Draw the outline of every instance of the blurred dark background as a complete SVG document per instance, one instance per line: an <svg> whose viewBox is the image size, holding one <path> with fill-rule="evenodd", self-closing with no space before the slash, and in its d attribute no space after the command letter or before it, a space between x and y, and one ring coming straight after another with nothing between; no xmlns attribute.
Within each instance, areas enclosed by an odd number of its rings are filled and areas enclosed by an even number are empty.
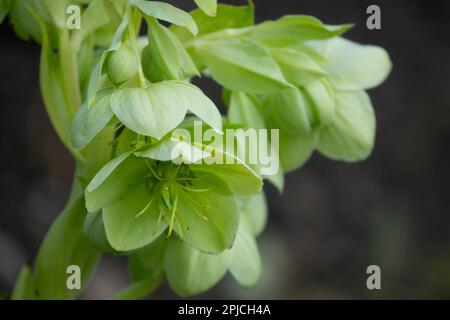
<svg viewBox="0 0 450 320"><path fill-rule="evenodd" d="M266 231L259 241L263 259L263 278L253 290L241 289L229 275L214 289L199 298L272 298L276 299L319 298L450 298L450 5L450 1L283 0L255 0L258 21L277 18L286 14L311 14L329 24L356 23L356 27L346 35L357 42L380 45L387 49L394 64L393 73L382 86L370 92L378 119L376 148L369 160L358 164L336 163L316 154L304 168L287 176L285 192L282 196L271 186L267 187L270 209L270 220ZM74 163L56 136L47 118L38 88L39 47L35 44L19 41L5 22L0 28L0 167L0 293L9 293L22 264L33 260L45 232L65 202L68 195ZM101 298L127 285L127 279L123 259L105 255L84 298ZM371 4L379 4L382 14L382 30L371 31L365 27L366 9ZM366 287L366 267L372 264L380 265L382 273L382 290L369 291ZM202 80L202 87L219 102L218 86ZM166 286L154 295L158 298L176 297ZM172 1L186 8L189 1ZM245 1L227 1L241 5Z"/></svg>

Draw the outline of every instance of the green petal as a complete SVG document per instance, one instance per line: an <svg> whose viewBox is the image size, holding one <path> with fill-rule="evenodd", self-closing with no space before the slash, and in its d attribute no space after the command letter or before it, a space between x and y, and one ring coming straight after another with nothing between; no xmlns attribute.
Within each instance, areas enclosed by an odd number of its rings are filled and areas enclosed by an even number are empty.
<svg viewBox="0 0 450 320"><path fill-rule="evenodd" d="M184 84L189 87L185 92L188 105L188 110L199 118L207 124L217 132L222 134L222 117L220 113L215 105L199 88L193 85L189 84Z"/></svg>
<svg viewBox="0 0 450 320"><path fill-rule="evenodd" d="M164 265L164 257L169 240L167 240L167 236L165 234L161 234L158 239L157 239L147 246L134 252L130 255L128 267L131 278L134 282L147 278L150 274L157 275L163 273Z"/></svg>
<svg viewBox="0 0 450 320"><path fill-rule="evenodd" d="M253 287L257 282L261 274L261 259L255 239L249 230L250 226L246 226L247 222L243 218L234 244L232 250L232 257L229 268L232 275L243 287Z"/></svg>
<svg viewBox="0 0 450 320"><path fill-rule="evenodd" d="M375 115L368 95L363 91L355 92L336 92L336 119L331 125L321 130L318 146L318 150L327 157L337 160L354 161L358 161L366 159L372 151L374 145L376 126Z"/></svg>
<svg viewBox="0 0 450 320"><path fill-rule="evenodd" d="M392 63L387 52L383 48L370 45L361 45L342 38L332 39L327 48L326 59L329 61L323 66L330 74L329 78L332 84L336 89L343 90L349 90L370 89L376 87L386 80L392 68Z"/></svg>
<svg viewBox="0 0 450 320"><path fill-rule="evenodd" d="M280 159L282 168L286 172L290 172L295 170L303 166L308 160L311 156L314 150L317 143L317 130L312 130L310 133L297 135L292 135L284 132L280 129Z"/></svg>
<svg viewBox="0 0 450 320"><path fill-rule="evenodd" d="M272 54L279 65L287 81L297 86L303 86L315 81L327 74L325 70L323 70L321 66L306 54L297 50L289 49L276 49L272 50Z"/></svg>
<svg viewBox="0 0 450 320"><path fill-rule="evenodd" d="M136 133L161 139L165 135L176 127L184 118L187 110L183 100L183 96L179 94L175 91L175 87L170 83L163 82L155 84L148 88L127 88L116 91L111 98L111 106L115 114L124 125Z"/></svg>
<svg viewBox="0 0 450 320"><path fill-rule="evenodd" d="M247 128L260 129L266 128L263 117L261 114L255 101L246 94L241 92L232 92L230 102L228 116L229 121L234 124L238 124L242 125Z"/></svg>
<svg viewBox="0 0 450 320"><path fill-rule="evenodd" d="M143 160L130 155L131 153L128 152L123 154L106 164L95 176L86 189L86 206L90 212L96 211L133 189L143 182L143 178L148 169L145 163Z"/></svg>
<svg viewBox="0 0 450 320"><path fill-rule="evenodd" d="M232 90L255 94L264 94L288 87L289 85L284 78L277 64L268 51L261 46L253 42L245 40L230 39L203 43L198 48L198 55L207 66L210 73L215 80L225 87Z"/></svg>
<svg viewBox="0 0 450 320"><path fill-rule="evenodd" d="M177 218L182 229L177 228L174 225L174 230L179 234L181 238L191 246L201 251L216 254L230 248L237 232L239 215L236 201L233 196L218 193L214 191L194 192L184 190L178 187L179 198L176 213Z"/></svg>
<svg viewBox="0 0 450 320"><path fill-rule="evenodd" d="M303 91L309 99L312 116L314 125L321 127L325 126L333 122L335 117L335 98L333 89L328 81L324 79L320 79L311 83L305 87Z"/></svg>
<svg viewBox="0 0 450 320"><path fill-rule="evenodd" d="M217 255L212 255L204 253L188 246L183 241L171 240L167 249L164 262L166 275L169 283L173 290L178 294L182 296L189 296L202 293L213 287L226 273L231 256L230 251L226 251Z"/></svg>
<svg viewBox="0 0 450 320"><path fill-rule="evenodd" d="M118 251L128 251L144 247L156 239L164 230L167 226L162 218L158 223L160 214L159 201L160 196L157 192L151 193L144 183L135 189L128 192L118 199L111 203L103 209L103 217L108 240L113 248Z"/></svg>
<svg viewBox="0 0 450 320"><path fill-rule="evenodd" d="M205 160L203 164L194 164L189 168L200 175L207 174L207 180L214 180L216 177L220 181L226 184L227 187L232 193L242 195L250 195L259 193L262 188L263 182L260 176L256 173L247 165L236 157L225 152L221 152L219 149L214 149L214 157ZM207 164L209 160L217 159L219 158L223 160L222 164L217 163L211 164Z"/></svg>
<svg viewBox="0 0 450 320"><path fill-rule="evenodd" d="M109 243L107 239L104 224L103 218L101 210L89 213L88 213L85 219L83 230L84 234L89 240L93 246L100 250L104 252L110 252L114 251L114 250Z"/></svg>
<svg viewBox="0 0 450 320"><path fill-rule="evenodd" d="M108 123L112 118L115 115L110 107L110 100L112 93L112 89L107 89L99 92L94 99L91 106L88 106L88 103L84 103L76 115L73 123L71 132L72 142L77 151L83 149Z"/></svg>
<svg viewBox="0 0 450 320"><path fill-rule="evenodd" d="M273 128L278 128L291 134L297 134L310 132L313 119L312 118L311 107L308 101L300 90L295 88L280 91L267 97L264 101L264 106L269 115L270 121Z"/></svg>
<svg viewBox="0 0 450 320"><path fill-rule="evenodd" d="M168 242L165 235L163 234L157 239L147 246L141 249L134 251L129 257L128 264L128 268L131 279L132 280L130 286L113 295L112 299L121 300L132 300L143 299L151 294L164 280L164 256Z"/></svg>

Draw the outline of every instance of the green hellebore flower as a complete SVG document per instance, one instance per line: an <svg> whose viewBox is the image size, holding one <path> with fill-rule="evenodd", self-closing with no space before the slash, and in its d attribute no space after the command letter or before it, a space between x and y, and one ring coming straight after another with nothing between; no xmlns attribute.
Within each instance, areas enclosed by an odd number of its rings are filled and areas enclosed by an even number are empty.
<svg viewBox="0 0 450 320"><path fill-rule="evenodd" d="M110 80L114 85L118 86L132 78L137 74L140 62L139 57L134 48L127 44L123 42L118 49L110 53L107 57L105 63L106 72Z"/></svg>
<svg viewBox="0 0 450 320"><path fill-rule="evenodd" d="M85 102L76 115L72 128L72 141L75 148L81 151L110 121L114 115L129 129L139 134L153 137L159 140L179 125L189 112L193 113L217 132L222 132L222 117L214 103L197 87L189 83L180 81L163 81L144 88L122 88L115 91L111 88L102 90L96 94L91 104Z"/></svg>
<svg viewBox="0 0 450 320"><path fill-rule="evenodd" d="M114 159L100 170L86 189L86 204L88 211L92 212L102 209L107 238L112 247L118 251L127 251L140 248L152 242L166 229L169 238L174 232L189 245L203 252L217 254L231 247L236 234L239 220L239 211L235 194L248 195L255 194L261 191L262 179L240 160L223 152L224 156L233 158L235 164L207 164L213 157L210 153L184 142L167 139L143 148L136 152L127 152ZM222 151L214 149L215 159Z"/></svg>
<svg viewBox="0 0 450 320"><path fill-rule="evenodd" d="M202 252L189 246L184 242L173 239L167 239L164 235L148 246L135 252L130 256L129 269L133 282L139 282L146 278L165 275L170 285L179 295L188 296L199 294L205 292L221 280L228 270L243 287L250 287L256 284L261 274L261 260L255 238L260 234L265 224L267 213L267 207L264 192L254 196L242 198L240 209L240 222L238 231L232 247L219 254L213 255Z"/></svg>
<svg viewBox="0 0 450 320"><path fill-rule="evenodd" d="M250 108L250 104L246 103L245 125L258 129L262 117L269 128L280 129L280 158L282 169L287 172L297 169L303 165L316 150L330 159L352 162L364 160L370 155L374 145L376 126L375 116L370 99L364 90L372 88L382 83L387 77L393 66L386 51L380 47L360 45L336 36L330 40L310 41L295 45L279 46L271 51L287 80L297 87L285 89L262 97L262 107ZM239 123L236 112L230 107L230 120L234 123ZM254 96L249 96L254 100L259 100Z"/></svg>

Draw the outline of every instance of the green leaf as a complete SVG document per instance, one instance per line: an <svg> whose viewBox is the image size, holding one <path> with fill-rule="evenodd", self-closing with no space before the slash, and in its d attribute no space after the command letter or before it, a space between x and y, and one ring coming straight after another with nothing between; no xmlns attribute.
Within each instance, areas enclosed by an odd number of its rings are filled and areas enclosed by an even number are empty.
<svg viewBox="0 0 450 320"><path fill-rule="evenodd" d="M239 219L239 214L236 202L233 196L219 193L215 191L193 192L188 192L179 187L177 191L179 196L178 203L176 210L176 215L182 226L182 231L175 227L175 230L183 240L191 246L201 251L208 253L217 254L231 247L237 231Z"/></svg>
<svg viewBox="0 0 450 320"><path fill-rule="evenodd" d="M165 255L165 271L169 284L176 293L182 296L189 296L202 293L213 287L226 273L231 256L230 250L218 255L212 255L201 252L186 245L183 241L171 240Z"/></svg>
<svg viewBox="0 0 450 320"><path fill-rule="evenodd" d="M160 221L159 193L154 190L150 191L144 183L135 189L122 194L122 196L103 208L103 216L107 238L112 247L118 251L128 251L144 247L156 239L164 230L167 226L162 219Z"/></svg>
<svg viewBox="0 0 450 320"><path fill-rule="evenodd" d="M202 11L207 15L212 17L216 16L217 10L217 0L194 0L195 2Z"/></svg>
<svg viewBox="0 0 450 320"><path fill-rule="evenodd" d="M142 183L145 182L143 178L148 169L144 161L131 155L127 152L112 160L101 169L91 181L86 189L86 206L90 212L96 211L113 202L131 190L133 190Z"/></svg>
<svg viewBox="0 0 450 320"><path fill-rule="evenodd" d="M88 36L100 29L107 26L111 29L113 28L109 24L109 19L104 6L104 0L93 0L82 14L80 23L82 28L78 30L73 30L74 36L78 38L80 42Z"/></svg>
<svg viewBox="0 0 450 320"><path fill-rule="evenodd" d="M261 260L256 242L253 236L249 231L250 227L245 219L241 219L241 224L232 249L232 257L229 268L232 275L243 287L253 287L257 282L261 274Z"/></svg>
<svg viewBox="0 0 450 320"><path fill-rule="evenodd" d="M120 120L124 124L130 129L137 133L161 139L169 132L177 127L183 120L188 109L217 131L221 133L222 125L222 120L219 112L212 101L204 95L202 91L193 85L184 82L176 81L164 81L159 83L153 84L146 88L127 88L116 91L113 95L111 101L111 106L116 115Z"/></svg>
<svg viewBox="0 0 450 320"><path fill-rule="evenodd" d="M127 28L129 23L129 19L124 19L121 23L117 29L115 33L109 49L104 52L101 56L100 60L97 64L92 72L89 82L88 89L87 99L88 103L88 108L92 103L93 99L96 94L101 86L103 78L102 76L104 72L104 65L106 60L110 54L117 50L120 46L122 42L122 38Z"/></svg>
<svg viewBox="0 0 450 320"><path fill-rule="evenodd" d="M249 29L247 36L256 41L272 46L287 46L310 40L328 39L342 34L351 28L353 25L326 26L319 20L311 16L299 15L287 15L275 21L267 21Z"/></svg>
<svg viewBox="0 0 450 320"><path fill-rule="evenodd" d="M278 128L291 134L307 133L311 130L312 124L312 119L311 108L305 96L297 88L293 88L280 91L267 97L264 101L264 107L266 108L269 115L272 126L272 128Z"/></svg>
<svg viewBox="0 0 450 320"><path fill-rule="evenodd" d="M290 49L272 49L272 55L279 65L287 81L297 86L304 86L319 79L327 74L325 70L323 70L321 66L310 57L308 55L296 50Z"/></svg>
<svg viewBox="0 0 450 320"><path fill-rule="evenodd" d="M17 280L11 296L11 300L32 300L36 299L36 294L34 290L34 283L33 276L30 269L28 265L24 265L21 271Z"/></svg>
<svg viewBox="0 0 450 320"><path fill-rule="evenodd" d="M279 90L290 86L284 78L277 64L268 51L256 43L246 40L229 39L211 42L202 42L196 49L199 56L206 65L213 78L220 84L229 89L236 91L240 91L252 94L265 94Z"/></svg>
<svg viewBox="0 0 450 320"><path fill-rule="evenodd" d="M109 243L106 236L105 228L101 209L99 211L88 213L85 219L83 230L84 234L89 240L93 246L100 250L104 252L113 252L114 250Z"/></svg>
<svg viewBox="0 0 450 320"><path fill-rule="evenodd" d="M370 45L361 45L342 38L337 38L329 41L325 55L327 62L324 67L329 74L329 79L334 88L341 90L349 90L370 89L376 87L385 81L392 69L392 63L387 52L383 48Z"/></svg>
<svg viewBox="0 0 450 320"><path fill-rule="evenodd" d="M71 133L72 143L75 149L80 150L84 148L108 123L113 118L114 114L110 106L110 100L113 90L109 89L106 89L99 92L95 97L90 108L87 102L84 103L76 114L72 127Z"/></svg>
<svg viewBox="0 0 450 320"><path fill-rule="evenodd" d="M336 119L331 125L321 130L318 146L318 150L323 154L331 159L349 161L358 161L366 159L372 151L374 145L376 126L375 116L369 96L363 91L358 91L354 92L336 92Z"/></svg>
<svg viewBox="0 0 450 320"><path fill-rule="evenodd" d="M302 91L307 97L311 110L313 122L313 125L321 127L326 126L330 124L334 121L335 117L335 98L334 91L332 87L328 81L324 79L320 79L307 85Z"/></svg>
<svg viewBox="0 0 450 320"><path fill-rule="evenodd" d="M240 159L230 154L215 148L211 149L205 149L214 155L209 159L205 159L203 164L194 164L190 166L191 170L201 175L203 174L207 174L206 179L210 181L217 179L219 179L214 182L225 183L228 190L235 194L242 195L250 195L259 193L262 188L263 182L260 176L256 173Z"/></svg>
<svg viewBox="0 0 450 320"><path fill-rule="evenodd" d="M3 22L4 18L8 15L11 5L12 0L0 0L0 24Z"/></svg>
<svg viewBox="0 0 450 320"><path fill-rule="evenodd" d="M148 19L148 47L144 49L142 61L144 73L151 82L157 82L165 80L184 80L195 75L199 75L197 68L181 42L171 31L154 20Z"/></svg>
<svg viewBox="0 0 450 320"><path fill-rule="evenodd" d="M244 215L249 222L248 226L252 233L255 237L259 236L263 231L267 223L268 207L266 198L264 192L262 192L257 195L249 197L243 201L245 201L241 208L241 216Z"/></svg>
<svg viewBox="0 0 450 320"><path fill-rule="evenodd" d="M226 29L247 27L254 24L254 7L252 2L247 6L236 6L224 4L218 4L216 17L209 16L199 9L191 11L191 15L196 22L199 29L198 36L201 36L213 33ZM172 30L184 43L195 38L184 29L173 25Z"/></svg>
<svg viewBox="0 0 450 320"><path fill-rule="evenodd" d="M48 22L48 17L46 13L45 7L43 6L43 2L30 0L22 0L18 1L16 0L11 2L9 16L10 14L10 21L13 28L18 37L24 40L29 40L31 36L31 38L38 42L41 42L41 33L43 30L40 22L37 21L33 16L32 12L30 12L29 8L32 8L33 12L39 16L43 21Z"/></svg>
<svg viewBox="0 0 450 320"><path fill-rule="evenodd" d="M186 12L171 5L167 3L155 1L131 0L131 3L139 9L144 15L168 22L185 28L191 32L195 36L198 32L198 28L193 18Z"/></svg>

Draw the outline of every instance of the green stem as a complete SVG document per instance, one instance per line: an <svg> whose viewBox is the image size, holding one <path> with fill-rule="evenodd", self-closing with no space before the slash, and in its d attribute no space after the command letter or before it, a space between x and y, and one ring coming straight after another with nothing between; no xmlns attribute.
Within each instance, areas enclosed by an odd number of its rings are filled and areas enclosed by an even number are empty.
<svg viewBox="0 0 450 320"><path fill-rule="evenodd" d="M78 64L77 57L78 47L74 43L70 41L69 35L67 32L63 32L60 38L60 54L61 70L63 81L64 94L70 119L71 121L82 102L81 92L79 83Z"/></svg>
<svg viewBox="0 0 450 320"><path fill-rule="evenodd" d="M45 238L39 250L34 269L34 283L36 295L38 299L69 299L76 298L81 292L81 290L70 290L67 286L67 278L70 276L65 272L70 265L75 265L79 267L81 272L81 285L83 290L94 270L100 256L100 252L91 245L84 235L82 230L86 212L84 200L84 186L79 179L75 179L69 199L68 204L52 225Z"/></svg>

